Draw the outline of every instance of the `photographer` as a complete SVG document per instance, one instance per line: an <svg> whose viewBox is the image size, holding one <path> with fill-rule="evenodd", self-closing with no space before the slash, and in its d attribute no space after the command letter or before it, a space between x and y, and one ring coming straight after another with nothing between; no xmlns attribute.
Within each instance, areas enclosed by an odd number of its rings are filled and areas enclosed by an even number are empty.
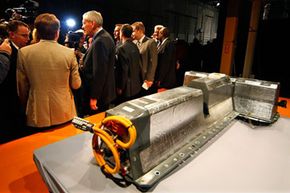
<svg viewBox="0 0 290 193"><path fill-rule="evenodd" d="M86 48L85 36L83 30L80 29L74 32L69 32L66 34L66 38L64 44L67 47L74 49L75 54L79 65L79 73L81 77L82 80L83 78L83 74L82 70L83 64L82 60L83 56L87 49ZM79 89L73 91L76 107L77 113L79 117L84 117L83 104L84 103L82 98L83 94L83 90L81 86Z"/></svg>

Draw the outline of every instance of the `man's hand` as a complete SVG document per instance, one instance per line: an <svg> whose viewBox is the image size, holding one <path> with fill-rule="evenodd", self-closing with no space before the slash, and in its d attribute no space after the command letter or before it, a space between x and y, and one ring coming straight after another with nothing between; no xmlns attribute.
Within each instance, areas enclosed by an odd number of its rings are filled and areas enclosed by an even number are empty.
<svg viewBox="0 0 290 193"><path fill-rule="evenodd" d="M0 52L3 52L9 55L10 56L12 51L9 41L9 39L5 39L1 45L0 46Z"/></svg>
<svg viewBox="0 0 290 193"><path fill-rule="evenodd" d="M153 81L144 80L144 81L147 85L148 89L149 88L153 85Z"/></svg>
<svg viewBox="0 0 290 193"><path fill-rule="evenodd" d="M98 109L97 104L97 99L90 99L90 106L91 110L97 110Z"/></svg>
<svg viewBox="0 0 290 193"><path fill-rule="evenodd" d="M122 93L122 89L118 88L116 89L117 95L121 95Z"/></svg>
<svg viewBox="0 0 290 193"><path fill-rule="evenodd" d="M178 59L176 62L176 70L179 70L180 68L180 64Z"/></svg>

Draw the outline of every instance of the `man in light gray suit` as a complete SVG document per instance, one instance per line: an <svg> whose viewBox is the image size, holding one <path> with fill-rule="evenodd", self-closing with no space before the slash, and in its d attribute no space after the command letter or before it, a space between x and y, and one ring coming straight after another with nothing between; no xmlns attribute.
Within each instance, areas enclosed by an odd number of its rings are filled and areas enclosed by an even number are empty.
<svg viewBox="0 0 290 193"><path fill-rule="evenodd" d="M40 42L30 45L19 50L18 56L17 73L17 78L18 94L22 103L26 109L27 121L27 125L33 127L48 127L64 123L70 121L76 114L74 99L71 89L76 89L80 87L81 81L78 70L78 64L73 50L70 49L57 43L57 40L59 36L60 23L56 16L47 12L36 17L34 24L37 30L37 34L40 39Z"/></svg>
<svg viewBox="0 0 290 193"><path fill-rule="evenodd" d="M157 65L157 46L156 42L152 39L146 36L145 35L145 27L143 23L141 22L136 22L132 24L133 31L132 36L134 40L133 42L136 44L139 49L139 51L141 55L141 65L143 82L142 87L143 89L141 95L144 95L151 94L154 92L152 88L153 83L156 69Z"/></svg>

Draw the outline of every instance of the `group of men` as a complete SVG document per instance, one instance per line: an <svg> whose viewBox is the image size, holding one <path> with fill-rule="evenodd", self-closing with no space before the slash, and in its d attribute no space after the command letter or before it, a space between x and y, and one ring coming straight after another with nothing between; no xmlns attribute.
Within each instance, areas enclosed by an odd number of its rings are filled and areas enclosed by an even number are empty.
<svg viewBox="0 0 290 193"><path fill-rule="evenodd" d="M60 22L54 14L46 13L37 16L34 23L37 35L38 42L27 46L30 34L29 27L21 21L12 21L9 30L9 41L5 40L0 47L0 61L1 121L4 130L9 128L12 123L21 123L26 120L26 126L40 128L53 126L68 122L77 114L72 90L81 88L83 95L83 115L89 115L107 110L113 101L118 103L155 92L163 88L167 89L175 86L175 68L176 62L174 58L175 52L173 44L169 39L169 30L165 27L161 28L157 40L145 36L145 28L142 22L136 22L131 25L125 24L120 26L120 43L116 46L112 37L103 27L103 19L101 13L93 10L83 14L82 27L85 35L90 38L91 42L82 59L82 79L79 73L80 69L73 50L61 45L57 42L60 30ZM16 113L24 115L24 111L26 116L20 116ZM21 121L15 119L21 117ZM11 105L16 105L12 109Z"/></svg>
<svg viewBox="0 0 290 193"><path fill-rule="evenodd" d="M120 24L116 24L114 32L114 36L116 40L117 69L123 65L124 69L131 60L127 58L127 62L117 61L122 59L123 55L129 56L133 54L131 51L134 48L127 48L125 52L120 52L125 46L122 40L124 32L122 31L130 29L130 33L126 39L126 42L132 42L133 39L135 50L138 48L139 52L134 52L136 58L139 57L140 61L139 63L141 75L141 84L137 84L139 85L140 92L138 96L142 96L150 94L166 89L172 88L176 86L176 61L175 46L173 42L169 39L169 32L168 28L161 25L156 25L151 39L145 35L145 25L141 22L136 22L131 25L127 24L122 25ZM127 71L123 72L122 76L126 78ZM120 76L122 73L118 73L116 77ZM120 35L121 36L117 35L120 33L117 31L121 31ZM136 64L136 61L130 63ZM118 39L119 36L122 39ZM126 84L130 85L129 82ZM122 72L121 70L117 72Z"/></svg>

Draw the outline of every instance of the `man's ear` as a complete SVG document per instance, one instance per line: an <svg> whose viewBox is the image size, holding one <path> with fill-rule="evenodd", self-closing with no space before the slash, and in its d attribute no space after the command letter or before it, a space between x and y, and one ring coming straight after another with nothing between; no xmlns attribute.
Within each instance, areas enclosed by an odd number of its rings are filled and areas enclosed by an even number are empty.
<svg viewBox="0 0 290 193"><path fill-rule="evenodd" d="M15 37L15 33L11 31L9 33L9 38L12 39Z"/></svg>
<svg viewBox="0 0 290 193"><path fill-rule="evenodd" d="M92 21L93 28L95 29L97 26L96 22L94 21Z"/></svg>
<svg viewBox="0 0 290 193"><path fill-rule="evenodd" d="M100 27L100 25L99 25L94 21L92 21L93 25L93 29L96 29Z"/></svg>

